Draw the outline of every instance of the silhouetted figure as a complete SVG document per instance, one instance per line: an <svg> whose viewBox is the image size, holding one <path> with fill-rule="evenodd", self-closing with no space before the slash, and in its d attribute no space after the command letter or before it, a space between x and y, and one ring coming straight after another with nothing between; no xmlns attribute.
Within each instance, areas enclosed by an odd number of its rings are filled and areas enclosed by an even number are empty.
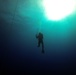
<svg viewBox="0 0 76 75"><path fill-rule="evenodd" d="M40 31L38 35L36 33L36 37L38 40L38 46L39 48L41 43L42 45L42 53L44 53L44 46L43 39L43 35Z"/></svg>

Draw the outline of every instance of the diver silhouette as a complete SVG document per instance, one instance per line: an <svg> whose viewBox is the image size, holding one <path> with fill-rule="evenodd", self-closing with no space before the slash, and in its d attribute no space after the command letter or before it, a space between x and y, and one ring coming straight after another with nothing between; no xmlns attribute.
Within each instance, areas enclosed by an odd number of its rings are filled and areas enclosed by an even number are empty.
<svg viewBox="0 0 76 75"><path fill-rule="evenodd" d="M43 39L43 35L40 31L39 34L36 34L36 38L38 39L38 46L39 48L41 43L42 45L42 53L44 53L44 46Z"/></svg>

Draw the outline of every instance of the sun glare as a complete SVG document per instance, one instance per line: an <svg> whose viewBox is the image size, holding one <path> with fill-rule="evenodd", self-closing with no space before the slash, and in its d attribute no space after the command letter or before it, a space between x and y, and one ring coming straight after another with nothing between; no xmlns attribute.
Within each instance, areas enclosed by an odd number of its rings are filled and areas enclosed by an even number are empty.
<svg viewBox="0 0 76 75"><path fill-rule="evenodd" d="M76 0L43 0L43 4L45 15L48 19L49 20L57 20L55 21L60 20L68 16L74 12L76 8Z"/></svg>

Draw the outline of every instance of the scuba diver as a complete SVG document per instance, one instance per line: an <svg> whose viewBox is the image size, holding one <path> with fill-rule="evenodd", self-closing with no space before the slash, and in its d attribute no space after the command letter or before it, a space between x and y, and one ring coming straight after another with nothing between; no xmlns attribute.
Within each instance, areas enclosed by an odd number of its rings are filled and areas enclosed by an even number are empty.
<svg viewBox="0 0 76 75"><path fill-rule="evenodd" d="M36 38L38 39L38 46L39 48L41 43L42 45L42 53L44 53L44 46L43 39L43 35L40 31L39 34L36 34Z"/></svg>

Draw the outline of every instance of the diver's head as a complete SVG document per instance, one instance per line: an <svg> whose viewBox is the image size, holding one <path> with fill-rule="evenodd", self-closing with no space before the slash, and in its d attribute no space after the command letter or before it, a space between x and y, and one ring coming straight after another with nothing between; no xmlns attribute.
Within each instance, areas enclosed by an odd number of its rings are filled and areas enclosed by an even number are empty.
<svg viewBox="0 0 76 75"><path fill-rule="evenodd" d="M43 33L39 32L39 36L40 35Z"/></svg>

